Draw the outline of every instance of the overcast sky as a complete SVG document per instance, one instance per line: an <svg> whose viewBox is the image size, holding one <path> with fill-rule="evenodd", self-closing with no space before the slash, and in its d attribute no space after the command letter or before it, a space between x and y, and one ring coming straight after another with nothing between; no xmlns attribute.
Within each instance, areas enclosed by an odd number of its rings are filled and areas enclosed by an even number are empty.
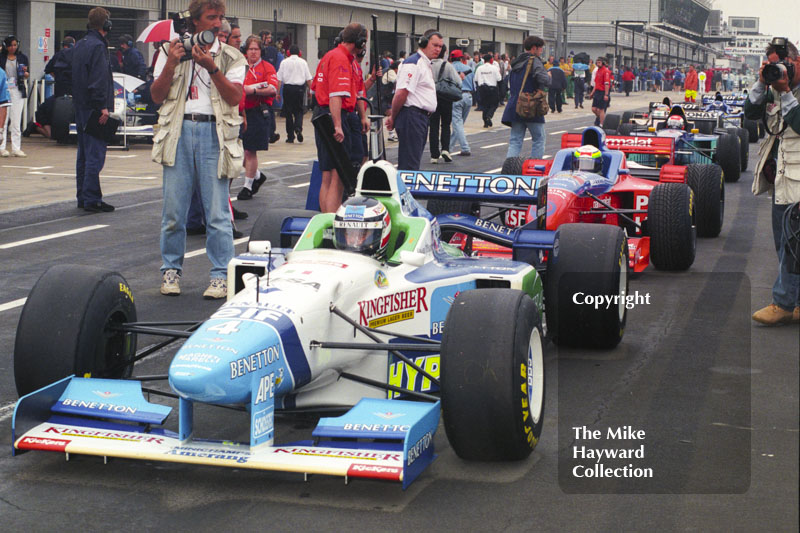
<svg viewBox="0 0 800 533"><path fill-rule="evenodd" d="M729 16L747 16L760 18L760 32L765 35L786 36L795 43L800 42L800 16L798 0L713 0L714 9L723 10L723 20L727 21Z"/></svg>

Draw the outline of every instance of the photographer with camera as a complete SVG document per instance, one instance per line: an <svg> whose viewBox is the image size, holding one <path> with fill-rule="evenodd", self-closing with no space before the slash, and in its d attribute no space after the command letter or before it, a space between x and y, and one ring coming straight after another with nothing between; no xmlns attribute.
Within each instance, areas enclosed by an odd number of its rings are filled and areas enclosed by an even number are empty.
<svg viewBox="0 0 800 533"><path fill-rule="evenodd" d="M202 296L207 299L225 298L227 294L227 264L234 254L232 230L228 205L228 178L238 177L243 161L243 150L238 130L242 121L238 108L243 95L246 61L239 50L219 42L215 37L225 12L225 0L192 0L184 17L187 32L179 39L171 41L168 54L160 54L155 67L151 95L154 102L161 105L159 112L159 129L153 139L152 159L163 166L163 204L160 245L163 263L161 293L165 295L179 295L186 237L186 219L194 186L199 190L206 221L206 251L212 264L209 286Z"/></svg>
<svg viewBox="0 0 800 533"><path fill-rule="evenodd" d="M775 37L765 51L769 61L762 64L758 80L751 89L744 108L745 116L753 120L763 120L769 135L762 143L759 152L759 161L755 170L752 191L756 195L771 191L773 197L772 212L773 237L779 260L779 273L773 287L773 303L755 312L751 318L757 322L767 325L777 325L793 322L800 322L800 275L790 272L790 262L794 260L787 251L788 236L783 231L784 214L800 199L800 104L800 61L796 47L785 38Z"/></svg>

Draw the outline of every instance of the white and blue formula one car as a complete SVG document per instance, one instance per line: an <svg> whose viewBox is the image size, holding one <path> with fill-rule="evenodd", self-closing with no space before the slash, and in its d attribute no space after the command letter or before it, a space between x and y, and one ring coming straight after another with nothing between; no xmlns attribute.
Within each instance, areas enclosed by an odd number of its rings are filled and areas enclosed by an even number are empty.
<svg viewBox="0 0 800 533"><path fill-rule="evenodd" d="M355 194L381 202L392 222L383 260L334 247L334 214L265 213L255 225L247 251L229 264L229 300L205 322L138 323L131 289L121 274L71 265L50 268L36 283L22 312L15 344L15 379L20 397L13 418L13 451L42 450L76 454L393 480L406 487L434 460L434 437L441 415L449 442L459 456L468 460L517 460L527 457L537 444L542 429L545 391L543 353L543 279L532 263L507 259L470 257L441 241L438 222L411 196L411 189L445 190L464 199L489 197L544 206L547 177L466 175L435 187L425 174L400 173L384 160L362 167ZM512 240L515 251L549 255L548 264L557 263L562 251L578 245L584 253L569 253L560 266L565 273L571 260L579 271L596 256L609 262L607 288L598 293L598 275L586 275L582 292L608 298L624 296L628 278L617 269L618 249L602 250L608 226L590 226L566 236L537 229L511 229L477 219L471 221L474 235ZM248 412L249 442L205 439L194 431L193 407L200 402ZM307 440L277 444L275 414L339 410L344 415L322 418ZM185 339L164 376L133 376L133 363L176 339ZM602 306L572 325L574 337L587 337L596 326L619 328L619 309L612 304L610 311ZM136 334L163 335L168 340L137 353ZM168 380L170 391L142 388L142 381ZM143 390L149 397L161 391L174 397L145 399ZM177 403L177 417L168 418Z"/></svg>

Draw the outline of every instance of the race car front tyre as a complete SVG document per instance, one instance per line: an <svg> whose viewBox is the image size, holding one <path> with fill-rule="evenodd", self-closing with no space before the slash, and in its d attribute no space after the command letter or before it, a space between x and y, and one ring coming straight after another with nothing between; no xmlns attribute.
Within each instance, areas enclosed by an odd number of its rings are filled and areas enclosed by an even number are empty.
<svg viewBox="0 0 800 533"><path fill-rule="evenodd" d="M630 111L624 111L621 118L621 122L620 126L625 124L629 124L634 117L634 112L629 110Z"/></svg>
<svg viewBox="0 0 800 533"><path fill-rule="evenodd" d="M716 149L715 161L722 169L724 176L725 182L737 182L741 176L741 149L738 135L727 134L723 134L718 137Z"/></svg>
<svg viewBox="0 0 800 533"><path fill-rule="evenodd" d="M629 136L631 135L633 131L634 125L633 123L622 123L619 127L618 134L621 136Z"/></svg>
<svg viewBox="0 0 800 533"><path fill-rule="evenodd" d="M693 191L697 206L696 223L697 237L717 237L723 225L725 193L723 176L719 166L710 164L693 164L688 166L686 171L687 183Z"/></svg>
<svg viewBox="0 0 800 533"><path fill-rule="evenodd" d="M616 135L620 125L621 121L620 115L614 114L606 114L602 126L603 130L608 134Z"/></svg>
<svg viewBox="0 0 800 533"><path fill-rule="evenodd" d="M749 133L746 129L742 128L736 128L736 134L740 140L741 171L743 172L747 170L749 163Z"/></svg>
<svg viewBox="0 0 800 533"><path fill-rule="evenodd" d="M695 201L693 191L688 185L680 183L660 183L653 188L649 198L647 226L650 237L650 260L657 269L675 271L688 269L693 263L696 252Z"/></svg>
<svg viewBox="0 0 800 533"><path fill-rule="evenodd" d="M23 308L17 329L14 351L14 375L18 394L22 396L70 375L109 378L124 378L130 376L133 366L130 362L136 354L136 334L115 330L114 326L137 321L136 311L131 290L125 279L118 273L95 267L75 265L56 265L45 271L33 287Z"/></svg>
<svg viewBox="0 0 800 533"><path fill-rule="evenodd" d="M613 348L621 341L626 321L627 311L624 301L628 286L628 251L627 240L622 229L616 226L596 224L563 224L557 230L553 249L548 255L545 283L545 305L548 336L558 345L605 349ZM598 306L587 304L587 296L596 299L602 298L605 304Z"/></svg>
<svg viewBox="0 0 800 533"><path fill-rule="evenodd" d="M542 430L545 397L543 343L539 309L526 293L517 290L488 288L461 292L448 311L441 347L441 396L444 427L453 450L461 459L479 461L504 461L525 459L535 447Z"/></svg>
<svg viewBox="0 0 800 533"><path fill-rule="evenodd" d="M309 219L318 214L320 212L309 210L280 208L276 208L263 212L257 219L251 231L248 244L253 241L270 241L272 247L291 248L296 244L297 239L290 236L281 234L281 229L285 219L296 217Z"/></svg>
<svg viewBox="0 0 800 533"><path fill-rule="evenodd" d="M744 127L748 133L748 139L749 143L756 143L760 137L760 130L758 121L753 120L744 118Z"/></svg>

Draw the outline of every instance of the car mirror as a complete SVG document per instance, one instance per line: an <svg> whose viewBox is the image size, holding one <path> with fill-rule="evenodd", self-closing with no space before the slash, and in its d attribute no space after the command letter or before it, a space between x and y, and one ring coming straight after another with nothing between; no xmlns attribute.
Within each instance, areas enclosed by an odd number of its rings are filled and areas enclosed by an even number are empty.
<svg viewBox="0 0 800 533"><path fill-rule="evenodd" d="M263 241L250 241L248 245L248 252L254 254L268 254L271 250L271 242L267 240Z"/></svg>
<svg viewBox="0 0 800 533"><path fill-rule="evenodd" d="M400 252L400 259L403 263L408 264L414 266L422 266L425 262L425 254L417 252L405 250Z"/></svg>

